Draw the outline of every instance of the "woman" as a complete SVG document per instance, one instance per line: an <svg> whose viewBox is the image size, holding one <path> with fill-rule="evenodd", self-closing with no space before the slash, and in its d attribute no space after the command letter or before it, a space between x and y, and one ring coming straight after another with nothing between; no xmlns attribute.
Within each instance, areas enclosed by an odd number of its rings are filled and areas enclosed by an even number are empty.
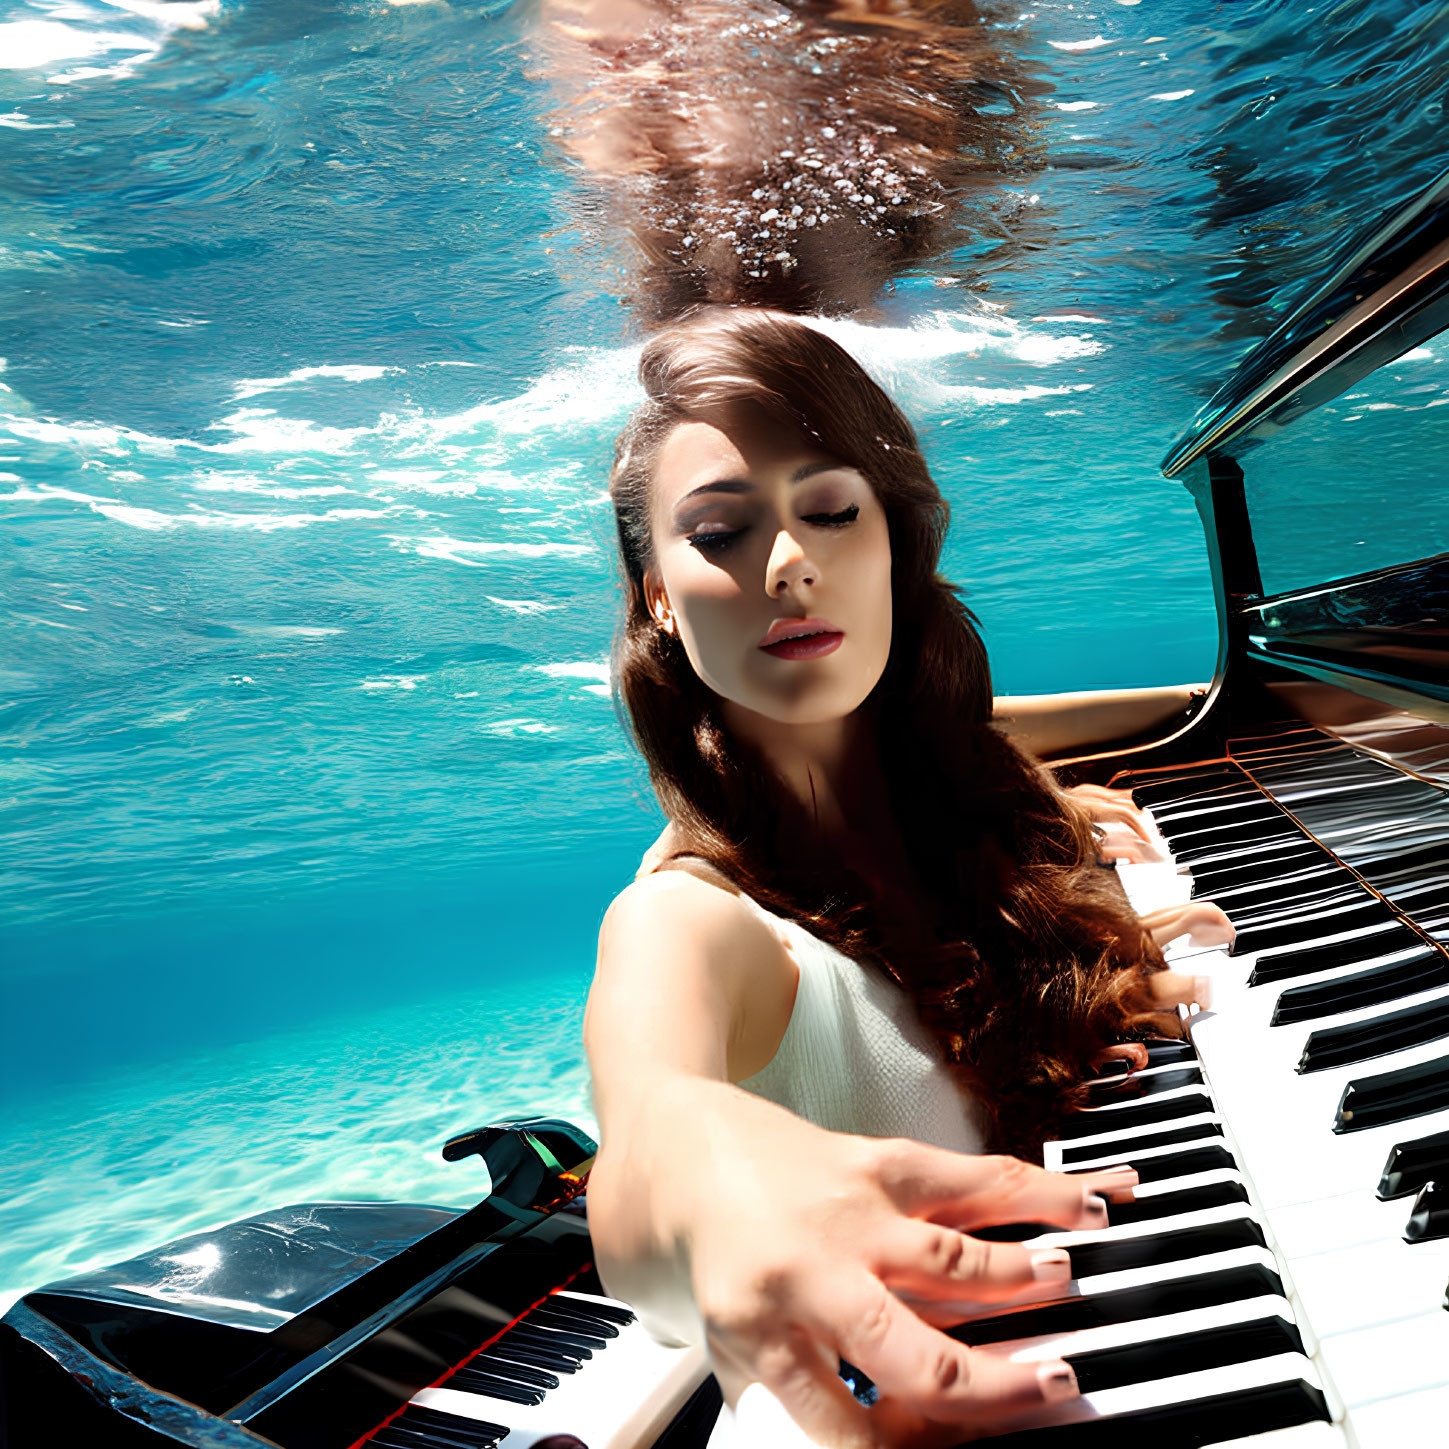
<svg viewBox="0 0 1449 1449"><path fill-rule="evenodd" d="M1105 1225L1105 1199L1131 1192L1131 1171L1067 1178L982 1149L1030 1150L1105 1053L1146 1060L1128 1038L1177 1026L1176 1004L1198 998L1198 983L1166 970L1150 933L1094 858L1089 821L993 725L986 655L970 615L935 571L948 514L903 415L842 349L799 319L766 311L707 309L653 336L640 363L648 398L620 437L612 482L628 600L615 674L669 826L638 879L613 902L604 924L586 1028L603 1144L588 1196L604 1280L663 1334L706 1342L729 1401L755 1380L770 1388L802 1428L825 1445L950 1441L1077 1391L1067 1365L1023 1366L960 1346L931 1325L953 1321L953 1305L1059 1292L1071 1272L1065 1254L969 1237L970 1229L1022 1220L1079 1228ZM880 1402L865 1410L835 1373L842 1356L876 1382ZM1187 922L1212 936L1220 916Z"/></svg>

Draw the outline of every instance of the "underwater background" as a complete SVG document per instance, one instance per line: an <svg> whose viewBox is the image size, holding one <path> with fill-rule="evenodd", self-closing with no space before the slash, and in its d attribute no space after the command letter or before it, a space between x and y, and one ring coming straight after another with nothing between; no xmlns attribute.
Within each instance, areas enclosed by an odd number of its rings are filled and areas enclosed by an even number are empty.
<svg viewBox="0 0 1449 1449"><path fill-rule="evenodd" d="M234 1216L309 1197L475 1200L484 1183L437 1155L446 1134L510 1112L549 1111L591 1121L578 1033L598 921L661 823L609 697L607 658L616 609L606 477L612 438L636 398L637 333L570 169L552 147L534 56L535 8L459 0L0 0L0 1305L32 1285ZM915 420L954 517L946 564L983 622L1000 693L1170 683L1210 676L1217 637L1201 532L1188 496L1156 464L1224 374L1358 230L1442 169L1449 10L1408 0L1046 2L993 22L1036 73L1040 166L1001 185L956 254L899 281L868 316L830 324ZM1423 467L1449 423L1449 350L1429 346L1331 407L1255 502L1269 588L1288 588L1449 546L1449 484Z"/></svg>

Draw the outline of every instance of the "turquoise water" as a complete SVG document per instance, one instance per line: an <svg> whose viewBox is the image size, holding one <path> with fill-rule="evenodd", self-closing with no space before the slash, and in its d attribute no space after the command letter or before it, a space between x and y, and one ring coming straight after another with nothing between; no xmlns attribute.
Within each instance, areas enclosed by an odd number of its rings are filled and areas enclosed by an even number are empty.
<svg viewBox="0 0 1449 1449"><path fill-rule="evenodd" d="M611 254L545 134L546 89L530 76L532 10L507 5L278 0L157 4L0 0L0 591L0 977L4 993L1 1294L268 1203L317 1195L467 1200L477 1185L435 1156L447 1132L517 1108L588 1113L576 1033L598 918L659 824L607 696L614 591L604 477L611 439L635 395L630 315L611 292ZM1178 682L1210 671L1216 641L1201 536L1185 492L1157 477L1156 462L1223 372L1281 314L1350 228L1415 190L1437 171L1449 19L1425 5L1261 3L1054 3L998 22L1047 83L1037 117L1047 165L1002 187L956 255L897 284L871 316L833 325L916 419L955 517L947 564L982 617L1003 691ZM1365 414L1364 443L1396 436L1394 412ZM1387 501L1412 497L1411 459L1385 485Z"/></svg>

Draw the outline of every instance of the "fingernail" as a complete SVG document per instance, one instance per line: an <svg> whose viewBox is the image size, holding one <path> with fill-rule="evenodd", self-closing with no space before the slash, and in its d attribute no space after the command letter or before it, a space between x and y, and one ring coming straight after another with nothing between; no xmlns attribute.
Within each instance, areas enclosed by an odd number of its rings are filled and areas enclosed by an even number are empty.
<svg viewBox="0 0 1449 1449"><path fill-rule="evenodd" d="M1061 1283L1070 1281L1072 1274L1070 1258L1065 1250L1056 1249L1039 1251L1031 1253L1031 1260L1034 1280L1040 1283Z"/></svg>
<svg viewBox="0 0 1449 1449"><path fill-rule="evenodd" d="M1043 1363L1038 1370L1038 1379L1043 1396L1049 1403L1077 1396L1079 1390L1076 1377L1070 1366L1063 1361Z"/></svg>
<svg viewBox="0 0 1449 1449"><path fill-rule="evenodd" d="M1084 1211L1089 1218L1095 1221L1105 1223L1108 1217L1107 1201L1096 1190L1084 1194Z"/></svg>
<svg viewBox="0 0 1449 1449"><path fill-rule="evenodd" d="M1194 1001L1203 1010L1209 1009L1211 1005L1212 993L1211 978L1204 976L1195 976L1194 981Z"/></svg>

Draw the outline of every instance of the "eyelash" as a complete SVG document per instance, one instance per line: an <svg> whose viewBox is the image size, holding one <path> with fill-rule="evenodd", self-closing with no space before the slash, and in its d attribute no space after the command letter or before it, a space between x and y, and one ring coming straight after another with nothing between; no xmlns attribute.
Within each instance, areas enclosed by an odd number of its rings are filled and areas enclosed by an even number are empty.
<svg viewBox="0 0 1449 1449"><path fill-rule="evenodd" d="M704 553L722 552L744 534L744 528L724 532L689 534L686 541ZM855 521L859 513L859 505L852 504L836 513L804 515L803 521L825 528L838 528L847 526Z"/></svg>

